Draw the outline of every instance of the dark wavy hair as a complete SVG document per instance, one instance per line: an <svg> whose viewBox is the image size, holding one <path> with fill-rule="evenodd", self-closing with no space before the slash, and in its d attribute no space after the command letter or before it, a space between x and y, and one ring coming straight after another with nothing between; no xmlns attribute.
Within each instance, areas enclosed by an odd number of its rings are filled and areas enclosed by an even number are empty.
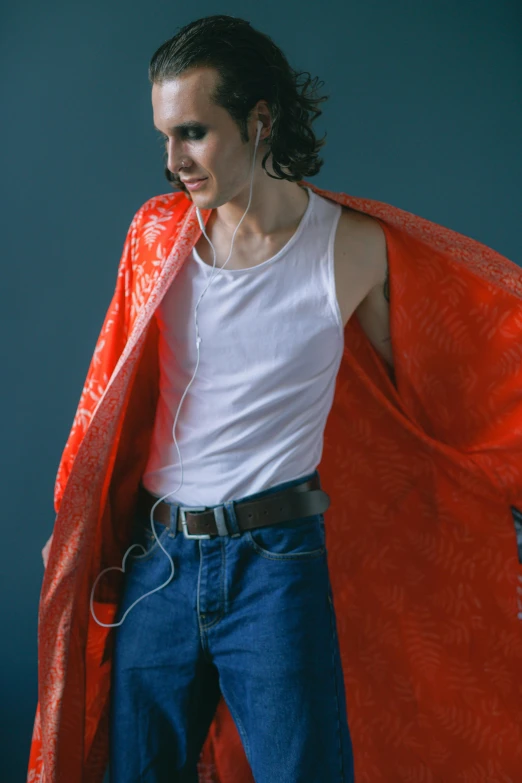
<svg viewBox="0 0 522 783"><path fill-rule="evenodd" d="M185 26L174 36L159 47L150 61L148 75L151 85L159 84L177 77L189 69L200 67L213 67L220 76L212 97L213 102L227 110L237 125L244 143L249 142L247 122L251 112L259 100L266 100L271 112L272 126L270 137L265 140L269 147L261 163L267 175L275 179L298 182L319 172L324 162L317 153L325 143L325 138L317 139L310 125L323 113L316 107L330 96L315 97L317 86L325 83L311 78L309 71L297 72L289 64L284 54L268 36L252 28L248 21L228 15L214 15L201 18ZM165 176L171 184L179 181L165 165ZM270 174L264 165L272 153L272 167L277 176ZM307 77L300 88L298 81L301 76Z"/></svg>

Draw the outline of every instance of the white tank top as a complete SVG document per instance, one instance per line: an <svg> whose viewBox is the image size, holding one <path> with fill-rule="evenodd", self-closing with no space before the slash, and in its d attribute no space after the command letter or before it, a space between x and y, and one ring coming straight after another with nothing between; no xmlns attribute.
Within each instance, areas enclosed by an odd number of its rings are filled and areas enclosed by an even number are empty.
<svg viewBox="0 0 522 783"><path fill-rule="evenodd" d="M335 234L342 207L308 189L309 203L296 232L276 255L251 269L215 269L215 276L198 307L200 358L198 370L181 406L175 432L183 463L183 485L167 500L185 505L214 506L314 472L322 457L324 426L333 401L335 383L344 347L343 324L335 292L333 250ZM178 404L193 375L197 360L194 308L213 271L194 248L156 310L159 332L160 390L150 451L142 483L157 498L174 491L181 481L181 470L172 431Z"/></svg>

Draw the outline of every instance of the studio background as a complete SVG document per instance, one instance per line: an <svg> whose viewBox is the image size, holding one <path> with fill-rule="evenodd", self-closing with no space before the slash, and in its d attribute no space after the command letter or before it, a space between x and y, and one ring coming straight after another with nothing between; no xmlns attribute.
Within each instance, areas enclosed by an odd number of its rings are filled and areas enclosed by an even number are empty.
<svg viewBox="0 0 522 783"><path fill-rule="evenodd" d="M294 1L169 3L165 0L92 0L85 2L24 0L4 6L0 16L2 79L2 330L2 528L0 684L0 778L3 783L24 782L37 697L37 611L43 572L41 550L52 531L54 480L98 334L113 291L124 238L134 213L148 198L171 190L163 175L163 154L153 126L147 68L154 50L187 23L202 16L223 13L245 18L282 48L294 68L325 80L319 91L331 95L314 127L319 137L327 133L322 172L311 180L320 187L386 202L473 237L522 265L520 219L522 212L522 11L520 0L376 1L361 3L349 0L311 5Z"/></svg>

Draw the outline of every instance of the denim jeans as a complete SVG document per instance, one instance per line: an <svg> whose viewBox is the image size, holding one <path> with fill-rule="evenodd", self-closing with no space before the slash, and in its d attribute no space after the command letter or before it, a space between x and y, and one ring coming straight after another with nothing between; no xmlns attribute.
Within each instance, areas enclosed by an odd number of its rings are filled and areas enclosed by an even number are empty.
<svg viewBox="0 0 522 783"><path fill-rule="evenodd" d="M324 518L322 513L244 532L236 537L226 535L203 539L188 539L172 525L155 522L157 534L174 561L175 573L168 585L136 604L115 631L111 691L110 734L110 782L120 783L197 783L196 763L222 694L238 730L256 783L353 783L354 771L334 608L328 570ZM150 531L150 517L136 519L136 537L146 550L137 547L128 555L122 596L115 622L119 621L132 602L168 579L172 566ZM224 504L228 532L238 532L233 503L269 495L314 476L318 472ZM177 518L178 505L171 503L171 521Z"/></svg>

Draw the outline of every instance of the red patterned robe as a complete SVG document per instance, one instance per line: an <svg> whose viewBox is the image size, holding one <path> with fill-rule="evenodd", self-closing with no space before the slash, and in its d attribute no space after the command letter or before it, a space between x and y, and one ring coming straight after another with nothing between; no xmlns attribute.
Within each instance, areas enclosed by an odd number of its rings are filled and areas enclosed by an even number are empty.
<svg viewBox="0 0 522 783"><path fill-rule="evenodd" d="M345 329L345 348L326 430L320 476L332 502L325 518L357 783L518 783L522 778L522 574L512 507L522 509L522 269L477 241L385 203L323 190L301 181L321 196L378 218L386 233L391 293L390 315L395 381L353 315ZM54 531L39 604L39 691L27 780L37 783L101 783L107 763L111 656L114 629L101 628L91 617L89 602L93 582L103 568L116 567L96 585L96 616L109 624L115 616L123 578L118 568L130 543L132 514L151 439L158 393L158 332L155 310L201 235L193 203L181 192L151 198L136 212L126 238L114 293L95 350L56 479ZM252 778L231 715L222 699L200 758L200 783L248 783ZM212 211L202 210L205 224Z"/></svg>

